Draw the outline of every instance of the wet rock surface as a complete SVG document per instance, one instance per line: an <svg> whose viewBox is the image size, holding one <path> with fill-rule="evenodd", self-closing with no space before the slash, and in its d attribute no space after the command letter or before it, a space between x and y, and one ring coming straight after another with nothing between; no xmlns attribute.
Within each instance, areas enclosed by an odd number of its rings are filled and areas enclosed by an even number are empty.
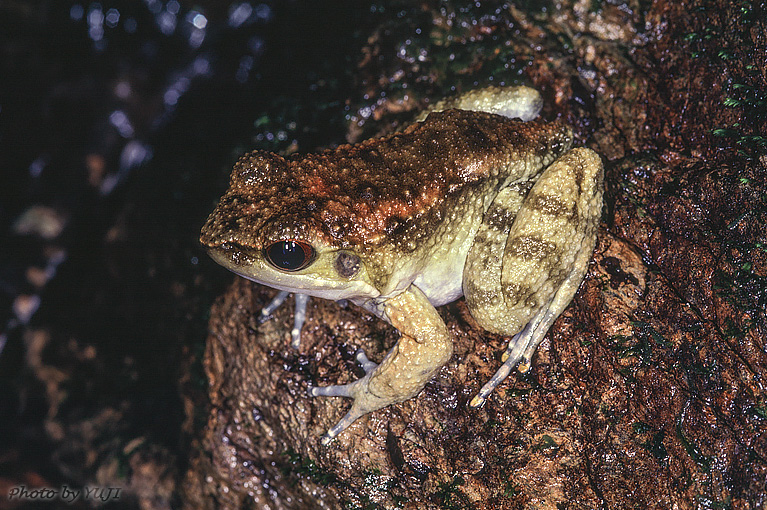
<svg viewBox="0 0 767 510"><path fill-rule="evenodd" d="M272 321L256 326L253 319L272 294L238 280L214 306L205 360L213 406L187 481L190 508L204 503L234 508L251 501L280 508L761 508L766 502L767 451L765 394L767 274L765 176L765 29L763 4L714 2L592 4L560 2L536 12L487 3L462 10L443 4L381 25L370 37L358 72L372 104L361 108L348 138L353 141L377 131L371 119L398 126L421 92L427 97L451 85L461 90L481 82L485 73L503 81L515 71L547 96L546 116L568 118L585 144L603 154L607 170L606 206L594 259L579 293L539 349L528 375L513 374L479 411L465 405L497 368L505 340L476 328L462 300L439 310L456 339L454 358L416 398L362 418L325 449L318 444L321 433L344 413L347 401L306 397L309 385L345 383L361 375L351 356L359 346L378 361L396 340L396 331L358 310L313 300L299 353L289 349L290 307L279 310ZM493 67L505 61L505 76Z"/></svg>

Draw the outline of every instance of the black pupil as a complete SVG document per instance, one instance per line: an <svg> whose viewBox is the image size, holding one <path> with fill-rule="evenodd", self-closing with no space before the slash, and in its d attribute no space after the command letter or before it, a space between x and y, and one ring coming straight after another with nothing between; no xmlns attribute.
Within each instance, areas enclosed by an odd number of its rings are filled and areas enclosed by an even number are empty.
<svg viewBox="0 0 767 510"><path fill-rule="evenodd" d="M267 248L267 255L270 261L277 267L281 269L290 271L299 269L303 266L307 259L307 254L302 246L293 241L276 242Z"/></svg>

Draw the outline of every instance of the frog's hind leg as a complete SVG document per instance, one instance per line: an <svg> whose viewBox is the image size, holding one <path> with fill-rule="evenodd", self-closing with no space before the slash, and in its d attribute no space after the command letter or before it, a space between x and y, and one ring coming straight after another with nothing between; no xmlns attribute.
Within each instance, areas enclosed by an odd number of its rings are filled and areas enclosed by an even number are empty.
<svg viewBox="0 0 767 510"><path fill-rule="evenodd" d="M506 350L500 359L503 363L499 369L470 402L470 407L480 407L499 384L503 382L517 364L519 372L525 373L530 369L533 354L560 313L556 310L564 310L571 300L574 294L573 287L577 290L583 277L583 271L572 271L566 282L564 282L548 305L541 308L519 333L515 334L509 342Z"/></svg>
<svg viewBox="0 0 767 510"><path fill-rule="evenodd" d="M504 364L470 404L475 407L481 405L494 388L503 381L519 362L521 372L528 371L533 353L552 324L569 303L576 292L585 273L595 242L602 201L602 164L597 154L587 149L573 149L561 157L543 172L514 215L512 207L517 203L501 193L487 211L468 257L464 272L464 292L473 317L486 329L501 334L514 335L503 357ZM510 227L501 220L514 219Z"/></svg>

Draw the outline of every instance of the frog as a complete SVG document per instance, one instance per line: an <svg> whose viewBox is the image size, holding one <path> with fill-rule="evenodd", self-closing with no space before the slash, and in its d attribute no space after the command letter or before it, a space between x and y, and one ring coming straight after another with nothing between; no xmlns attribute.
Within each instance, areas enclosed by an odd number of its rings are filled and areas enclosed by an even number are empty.
<svg viewBox="0 0 767 510"><path fill-rule="evenodd" d="M468 404L472 408L480 407L516 367L523 374L530 369L534 353L552 325L573 299L584 278L595 247L603 200L604 168L599 154L586 147L574 147L573 129L561 120L547 122L537 118L544 102L534 88L492 86L434 103L403 129L392 134L313 153L284 156L258 149L241 157L233 167L228 188L202 228L200 240L214 261L240 276L281 291L261 314L268 315L291 293L296 293L297 324L291 332L293 346L300 349L300 325L305 316L307 296L351 302L394 326L401 336L378 364L359 349L355 356L366 375L347 384L309 387L311 397L346 397L353 400L346 414L322 436L321 443L327 445L362 416L415 397L453 356L453 339L437 308L462 298L475 322L487 332L509 338L499 369Z"/></svg>

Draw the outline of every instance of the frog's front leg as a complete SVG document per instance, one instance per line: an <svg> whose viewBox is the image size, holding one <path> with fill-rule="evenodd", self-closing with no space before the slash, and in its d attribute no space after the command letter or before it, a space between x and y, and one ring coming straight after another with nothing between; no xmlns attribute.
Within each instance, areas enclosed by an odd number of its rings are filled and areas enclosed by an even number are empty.
<svg viewBox="0 0 767 510"><path fill-rule="evenodd" d="M363 354L358 353L358 358L366 372L366 376L349 384L310 389L311 396L340 396L354 399L351 408L343 418L323 436L322 443L327 444L359 417L392 404L414 397L449 359L452 354L452 339L442 319L423 293L412 284L408 290L386 301L383 306L384 313L393 326L403 334L398 342L387 354L379 365L369 361Z"/></svg>
<svg viewBox="0 0 767 510"><path fill-rule="evenodd" d="M306 311L310 295L295 293L294 324L291 330L291 347L297 351L300 347L300 337L302 328L306 318ZM270 319L273 313L278 307L282 305L287 298L291 293L287 291L280 291L271 302L264 307L261 311L259 319L260 324Z"/></svg>
<svg viewBox="0 0 767 510"><path fill-rule="evenodd" d="M519 196L512 187L501 191L485 215L464 269L464 293L473 316L485 329L502 334L514 335L503 357L504 364L469 404L474 407L480 406L494 389L519 362L522 373L529 369L532 355L550 327L574 296L583 278L594 247L602 203L603 168L599 156L589 149L579 148L567 152L544 171L519 206Z"/></svg>

